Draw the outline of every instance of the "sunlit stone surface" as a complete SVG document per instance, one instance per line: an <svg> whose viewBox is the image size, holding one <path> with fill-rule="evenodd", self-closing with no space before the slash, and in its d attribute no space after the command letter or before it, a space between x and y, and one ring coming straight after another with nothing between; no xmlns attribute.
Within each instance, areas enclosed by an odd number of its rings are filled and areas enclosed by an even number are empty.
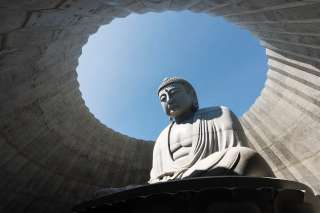
<svg viewBox="0 0 320 213"><path fill-rule="evenodd" d="M0 212L69 212L72 205L86 197L98 188L146 182L151 165L152 151L152 144L122 135L102 125L90 114L81 97L75 71L81 51L81 47L86 43L88 36L96 31L100 25L107 24L115 17L124 17L133 12L140 13L151 11L178 10L188 9L192 11L223 16L228 20L249 30L260 39L266 48L269 59L268 79L260 96L246 114L240 119L252 147L258 150L269 163L278 177L301 181L309 185L319 194L320 164L320 109L319 96L320 82L319 57L320 37L319 16L320 2L316 1L280 0L236 1L222 0L218 1L182 0L159 1L135 0L73 0L27 1L5 0L0 2L0 86L1 90L0 123L1 195Z"/></svg>
<svg viewBox="0 0 320 213"><path fill-rule="evenodd" d="M155 143L153 153L152 166L149 183L165 182L167 181L206 176L228 176L233 175L263 177L274 177L272 170L268 164L255 150L248 148L247 140L244 134L243 129L238 119L230 109L224 106L216 106L199 109L197 94L192 85L187 81L180 77L170 77L164 79L160 85L158 90L158 94L163 110L170 119L170 123L160 134Z"/></svg>

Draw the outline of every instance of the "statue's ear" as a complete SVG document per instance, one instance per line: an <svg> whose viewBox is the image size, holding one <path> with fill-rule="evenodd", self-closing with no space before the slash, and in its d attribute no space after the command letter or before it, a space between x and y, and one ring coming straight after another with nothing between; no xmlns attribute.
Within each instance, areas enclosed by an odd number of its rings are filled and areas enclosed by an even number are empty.
<svg viewBox="0 0 320 213"><path fill-rule="evenodd" d="M198 100L196 95L194 91L193 92L193 106L195 110L197 110L199 106L198 105Z"/></svg>
<svg viewBox="0 0 320 213"><path fill-rule="evenodd" d="M196 100L194 100L193 103L193 108L195 112L198 108L198 104Z"/></svg>

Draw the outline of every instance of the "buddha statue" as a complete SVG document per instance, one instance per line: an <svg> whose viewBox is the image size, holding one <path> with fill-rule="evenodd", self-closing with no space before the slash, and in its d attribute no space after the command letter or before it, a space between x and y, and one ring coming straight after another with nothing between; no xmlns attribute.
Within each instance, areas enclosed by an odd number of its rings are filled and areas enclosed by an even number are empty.
<svg viewBox="0 0 320 213"><path fill-rule="evenodd" d="M170 123L160 134L155 143L153 154L153 161L149 183L154 183L173 180L204 176L218 176L233 175L263 177L274 177L272 170L264 159L255 151L249 148L241 125L237 118L231 110L223 106L218 106L201 109L199 109L197 97L195 90L189 82L181 78L175 77L170 77L163 80L158 89L158 94L163 110L169 117Z"/></svg>

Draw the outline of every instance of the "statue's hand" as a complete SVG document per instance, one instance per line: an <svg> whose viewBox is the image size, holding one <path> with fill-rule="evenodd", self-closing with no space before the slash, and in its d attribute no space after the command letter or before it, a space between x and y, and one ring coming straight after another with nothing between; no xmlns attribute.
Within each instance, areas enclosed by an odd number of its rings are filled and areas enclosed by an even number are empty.
<svg viewBox="0 0 320 213"><path fill-rule="evenodd" d="M203 176L204 173L209 170L213 168L222 160L225 155L227 151L228 150L223 150L219 152L216 152L197 162L185 172L184 173L182 177L183 178L194 177Z"/></svg>

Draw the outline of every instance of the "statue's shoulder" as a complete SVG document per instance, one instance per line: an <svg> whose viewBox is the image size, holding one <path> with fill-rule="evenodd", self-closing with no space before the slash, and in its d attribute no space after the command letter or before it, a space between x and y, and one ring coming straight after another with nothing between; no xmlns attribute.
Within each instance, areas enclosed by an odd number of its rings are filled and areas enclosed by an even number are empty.
<svg viewBox="0 0 320 213"><path fill-rule="evenodd" d="M195 119L203 119L212 121L216 127L217 128L226 129L233 129L240 128L238 119L234 113L227 107L223 106L216 106L214 107L210 107L198 110L199 112L199 116Z"/></svg>
<svg viewBox="0 0 320 213"><path fill-rule="evenodd" d="M214 111L212 112L221 111L229 111L229 108L225 106L212 106L210 107L202 108L197 111L198 112L210 112Z"/></svg>
<svg viewBox="0 0 320 213"><path fill-rule="evenodd" d="M198 110L196 113L196 115L199 115L204 116L210 118L227 117L231 116L232 112L231 111L228 107L224 106L214 106L210 107L204 108Z"/></svg>

